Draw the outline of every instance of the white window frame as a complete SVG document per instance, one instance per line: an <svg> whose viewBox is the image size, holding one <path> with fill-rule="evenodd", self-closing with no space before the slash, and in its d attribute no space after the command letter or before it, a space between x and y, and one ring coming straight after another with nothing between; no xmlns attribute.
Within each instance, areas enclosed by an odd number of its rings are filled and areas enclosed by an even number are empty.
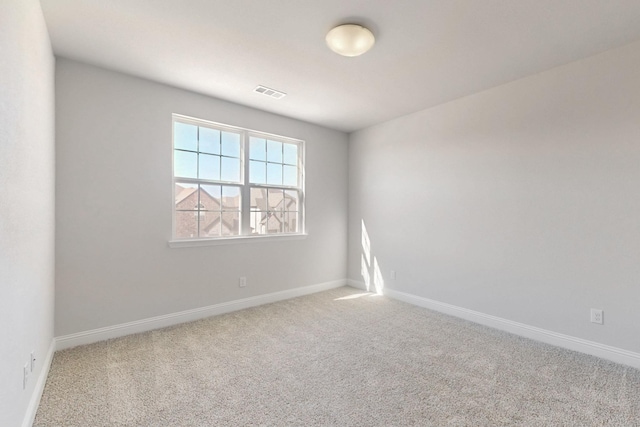
<svg viewBox="0 0 640 427"><path fill-rule="evenodd" d="M182 247L205 246L238 243L251 241L296 240L306 238L305 219L305 141L297 139L196 118L178 114L172 114L171 126L172 138L171 151L172 161L171 165L172 185L172 222L170 247ZM199 126L208 127L222 131L232 131L240 134L240 160L241 176L240 183L220 181L211 181L203 179L183 179L175 176L174 163L175 144L174 140L175 126L176 122ZM240 214L240 234L235 236L176 238L176 227L175 188L178 181L195 183L219 185L232 185L240 188L241 205ZM298 145L298 186L292 186L261 184L251 184L249 177L249 137L256 137L292 144ZM294 232L271 234L250 234L250 225L251 207L250 190L252 188L274 188L298 191L298 231Z"/></svg>

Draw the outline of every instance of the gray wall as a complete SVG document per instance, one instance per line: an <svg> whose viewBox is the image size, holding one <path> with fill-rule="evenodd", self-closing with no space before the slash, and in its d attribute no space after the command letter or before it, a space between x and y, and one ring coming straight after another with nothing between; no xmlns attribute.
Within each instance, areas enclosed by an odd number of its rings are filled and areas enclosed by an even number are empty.
<svg viewBox="0 0 640 427"><path fill-rule="evenodd" d="M0 426L17 426L21 425L53 338L54 256L54 61L39 2L35 0L12 0L0 2L0 124ZM37 357L36 370L31 377L25 391L22 386L22 369L34 349Z"/></svg>
<svg viewBox="0 0 640 427"><path fill-rule="evenodd" d="M348 136L343 133L72 61L58 57L56 69L56 191L56 308L55 335L59 336L243 298L346 278L347 240L347 174ZM168 248L171 236L172 185L171 154L171 113L176 113L306 140L306 213L308 238L302 240L257 242L194 248ZM247 288L238 288L239 276L247 276Z"/></svg>
<svg viewBox="0 0 640 427"><path fill-rule="evenodd" d="M640 42L357 132L350 136L349 165L349 279L360 281L361 223L363 219L369 231L373 256L377 258L387 288L636 352L640 351L640 189L640 80ZM588 322L591 307L604 309L604 326ZM390 271L397 271L397 278L392 281Z"/></svg>

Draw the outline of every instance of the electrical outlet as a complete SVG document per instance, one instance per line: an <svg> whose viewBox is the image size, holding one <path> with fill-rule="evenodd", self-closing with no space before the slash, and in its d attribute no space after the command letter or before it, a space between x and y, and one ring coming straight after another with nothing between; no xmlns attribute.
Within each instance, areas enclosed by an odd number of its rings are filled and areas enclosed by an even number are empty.
<svg viewBox="0 0 640 427"><path fill-rule="evenodd" d="M247 280L245 276L243 276L239 278L239 287L246 287L247 285Z"/></svg>
<svg viewBox="0 0 640 427"><path fill-rule="evenodd" d="M36 360L35 355L35 351L32 351L30 355L30 372L33 372L35 369L35 364Z"/></svg>
<svg viewBox="0 0 640 427"><path fill-rule="evenodd" d="M23 390L26 389L27 384L30 371L30 363L26 363L23 368Z"/></svg>
<svg viewBox="0 0 640 427"><path fill-rule="evenodd" d="M397 274L396 276L396 272L395 270L391 270L390 275L390 276L392 280L396 280Z"/></svg>
<svg viewBox="0 0 640 427"><path fill-rule="evenodd" d="M599 324L603 324L603 310L599 309L596 309L592 308L591 311L591 322L594 323Z"/></svg>

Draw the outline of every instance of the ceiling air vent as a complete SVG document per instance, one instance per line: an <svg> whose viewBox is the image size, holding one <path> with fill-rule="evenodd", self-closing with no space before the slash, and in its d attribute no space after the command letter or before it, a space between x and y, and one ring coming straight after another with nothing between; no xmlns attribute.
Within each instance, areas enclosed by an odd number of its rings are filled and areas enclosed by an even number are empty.
<svg viewBox="0 0 640 427"><path fill-rule="evenodd" d="M286 93L260 85L254 89L254 93L255 92L277 99L280 99L287 95L286 94Z"/></svg>

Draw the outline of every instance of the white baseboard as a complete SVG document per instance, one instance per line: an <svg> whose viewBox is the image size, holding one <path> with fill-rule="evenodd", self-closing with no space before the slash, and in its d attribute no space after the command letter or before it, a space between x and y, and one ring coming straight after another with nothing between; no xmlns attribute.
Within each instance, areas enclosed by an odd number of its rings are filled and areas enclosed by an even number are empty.
<svg viewBox="0 0 640 427"><path fill-rule="evenodd" d="M267 294L231 301L200 308L178 312L92 330L56 337L56 351L77 346L161 328L235 311L247 308L297 297L327 290L347 285L347 279L343 279Z"/></svg>
<svg viewBox="0 0 640 427"><path fill-rule="evenodd" d="M42 367L33 391L22 425L24 427L32 427L40 402L51 365L56 346L56 341L54 337L51 342L46 356L42 363Z"/></svg>
<svg viewBox="0 0 640 427"><path fill-rule="evenodd" d="M579 338L512 321L445 303L386 288L382 292L392 298L418 306L440 312L524 337L567 349L591 355L636 368L640 370L640 354L626 350ZM347 282L349 286L360 289L366 289L365 283L349 279Z"/></svg>

